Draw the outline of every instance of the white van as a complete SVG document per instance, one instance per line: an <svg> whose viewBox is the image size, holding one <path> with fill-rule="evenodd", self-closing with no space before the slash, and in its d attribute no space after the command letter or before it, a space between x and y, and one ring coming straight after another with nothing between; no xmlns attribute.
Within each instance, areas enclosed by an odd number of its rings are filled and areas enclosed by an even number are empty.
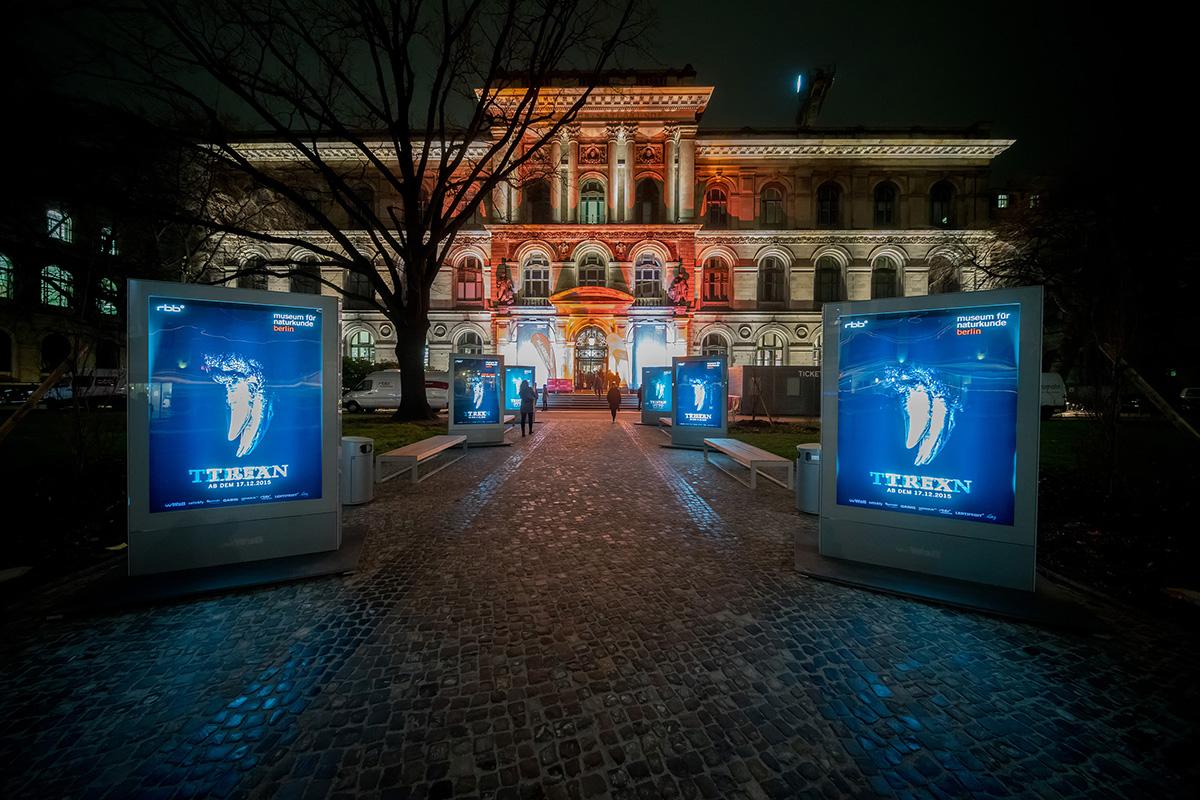
<svg viewBox="0 0 1200 800"><path fill-rule="evenodd" d="M1066 410L1067 404L1065 383L1059 373L1041 373L1040 390L1040 401L1042 418L1047 419Z"/></svg>
<svg viewBox="0 0 1200 800"><path fill-rule="evenodd" d="M391 369L372 372L355 387L344 394L342 398L343 408L352 412L382 409L395 409L399 407L401 396L401 371L397 369ZM444 373L426 372L426 399L432 409L439 409L447 407L448 376Z"/></svg>

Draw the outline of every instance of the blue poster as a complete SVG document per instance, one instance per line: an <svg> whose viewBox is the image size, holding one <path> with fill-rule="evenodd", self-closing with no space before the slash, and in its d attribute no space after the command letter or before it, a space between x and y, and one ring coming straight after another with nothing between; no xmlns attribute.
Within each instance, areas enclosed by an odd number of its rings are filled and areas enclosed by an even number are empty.
<svg viewBox="0 0 1200 800"><path fill-rule="evenodd" d="M643 407L651 411L661 413L669 412L672 407L672 370L668 365L661 367L643 367L642 374Z"/></svg>
<svg viewBox="0 0 1200 800"><path fill-rule="evenodd" d="M1003 305L842 316L839 340L837 502L841 505L1008 525L1014 520L1018 369L1019 305Z"/></svg>
<svg viewBox="0 0 1200 800"><path fill-rule="evenodd" d="M720 359L679 361L675 365L675 396L674 425L683 427L722 428L725 408L724 362Z"/></svg>
<svg viewBox="0 0 1200 800"><path fill-rule="evenodd" d="M530 387L536 390L534 368L521 366L505 366L504 371L506 383L505 390L505 408L510 411L519 412L521 405L520 389L522 381L527 381Z"/></svg>
<svg viewBox="0 0 1200 800"><path fill-rule="evenodd" d="M299 307L161 297L148 298L148 358L151 405L149 424L149 511L157 512L316 499L322 496L322 317L320 309Z"/></svg>
<svg viewBox="0 0 1200 800"><path fill-rule="evenodd" d="M454 357L452 361L453 401L453 424L458 425L493 425L501 423L500 400L501 386L500 363L498 359L470 357Z"/></svg>

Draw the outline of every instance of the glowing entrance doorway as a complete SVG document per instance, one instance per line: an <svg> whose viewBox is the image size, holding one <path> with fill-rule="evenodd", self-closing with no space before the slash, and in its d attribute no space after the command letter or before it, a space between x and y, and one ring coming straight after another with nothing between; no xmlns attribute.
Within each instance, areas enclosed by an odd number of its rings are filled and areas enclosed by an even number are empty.
<svg viewBox="0 0 1200 800"><path fill-rule="evenodd" d="M597 327L589 326L581 331L577 336L575 342L575 385L576 389L589 388L592 384L592 376L598 372L606 372L608 368L608 348L606 334Z"/></svg>

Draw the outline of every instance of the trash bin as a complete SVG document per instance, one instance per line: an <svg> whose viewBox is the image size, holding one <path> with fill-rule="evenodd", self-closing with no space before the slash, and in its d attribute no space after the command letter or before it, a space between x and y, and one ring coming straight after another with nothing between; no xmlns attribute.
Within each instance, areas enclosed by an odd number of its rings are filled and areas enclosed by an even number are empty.
<svg viewBox="0 0 1200 800"><path fill-rule="evenodd" d="M821 447L819 443L796 445L797 454L795 492L795 505L797 510L810 514L818 515L820 506L820 493L821 471L820 457Z"/></svg>
<svg viewBox="0 0 1200 800"><path fill-rule="evenodd" d="M374 442L371 438L350 436L341 438L340 481L341 501L343 505L355 505L369 502L373 499L374 483Z"/></svg>

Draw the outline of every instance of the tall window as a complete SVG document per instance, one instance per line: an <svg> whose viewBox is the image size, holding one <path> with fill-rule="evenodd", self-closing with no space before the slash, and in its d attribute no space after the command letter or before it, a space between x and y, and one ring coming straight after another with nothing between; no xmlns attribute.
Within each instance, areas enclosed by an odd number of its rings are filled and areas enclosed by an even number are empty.
<svg viewBox="0 0 1200 800"><path fill-rule="evenodd" d="M707 191L705 197L705 218L708 226L716 228L723 228L729 225L728 195L724 189L714 187Z"/></svg>
<svg viewBox="0 0 1200 800"><path fill-rule="evenodd" d="M841 189L837 184L831 181L823 184L817 190L817 226L825 228L839 228L841 223L840 206L840 199Z"/></svg>
<svg viewBox="0 0 1200 800"><path fill-rule="evenodd" d="M4 330L0 330L0 373L9 374L13 373L13 341L11 335Z"/></svg>
<svg viewBox="0 0 1200 800"><path fill-rule="evenodd" d="M320 273L320 268L315 259L311 257L303 258L301 264L294 268L290 281L290 291L298 293L321 294Z"/></svg>
<svg viewBox="0 0 1200 800"><path fill-rule="evenodd" d="M101 228L100 233L100 248L102 253L111 256L117 256L119 252L116 236L112 225L106 225Z"/></svg>
<svg viewBox="0 0 1200 800"><path fill-rule="evenodd" d="M118 285L115 280L106 277L100 279L98 295L96 299L97 307L101 314L107 316L114 316L118 313L118 308L117 304L119 292Z"/></svg>
<svg viewBox="0 0 1200 800"><path fill-rule="evenodd" d="M14 275L14 269L11 261L5 254L0 254L0 299L13 299L15 294Z"/></svg>
<svg viewBox="0 0 1200 800"><path fill-rule="evenodd" d="M816 264L814 287L814 300L818 303L839 301L843 299L843 289L841 267L837 260L829 256L819 258Z"/></svg>
<svg viewBox="0 0 1200 800"><path fill-rule="evenodd" d="M598 253L587 253L579 264L579 275L578 286L585 287L606 286L606 265L604 260Z"/></svg>
<svg viewBox="0 0 1200 800"><path fill-rule="evenodd" d="M367 274L357 271L347 270L344 277L343 286L346 308L353 310L361 310L371 308L374 295L374 290L371 284L370 278Z"/></svg>
<svg viewBox="0 0 1200 800"><path fill-rule="evenodd" d="M546 224L551 222L551 213L550 192L548 182L544 180L538 180L527 188L524 195L525 205L524 219L531 224Z"/></svg>
<svg viewBox="0 0 1200 800"><path fill-rule="evenodd" d="M636 188L635 209L635 220L643 224L655 224L661 222L663 206L661 200L661 194L656 180L649 178L639 181Z"/></svg>
<svg viewBox="0 0 1200 800"><path fill-rule="evenodd" d="M935 227L946 228L953 227L954 223L953 215L954 191L953 185L946 181L940 181L931 188L930 196L931 219L929 223Z"/></svg>
<svg viewBox="0 0 1200 800"><path fill-rule="evenodd" d="M881 255L874 262L872 270L871 295L873 299L889 298L898 296L898 273L897 262L891 256Z"/></svg>
<svg viewBox="0 0 1200 800"><path fill-rule="evenodd" d="M756 349L755 358L755 364L762 366L781 366L786 364L786 344L782 335L776 332L767 332L761 338Z"/></svg>
<svg viewBox="0 0 1200 800"><path fill-rule="evenodd" d="M474 257L466 257L456 271L456 297L458 301L475 303L483 300L483 273L480 261Z"/></svg>
<svg viewBox="0 0 1200 800"><path fill-rule="evenodd" d="M706 356L727 356L729 351L728 341L722 335L715 333L710 333L704 337L701 348L702 354Z"/></svg>
<svg viewBox="0 0 1200 800"><path fill-rule="evenodd" d="M484 354L483 341L481 337L478 333L471 331L467 331L458 338L455 348L456 352L467 354Z"/></svg>
<svg viewBox="0 0 1200 800"><path fill-rule="evenodd" d="M758 296L759 302L783 302L786 298L785 273L782 261L778 257L768 256L759 264L759 275Z"/></svg>
<svg viewBox="0 0 1200 800"><path fill-rule="evenodd" d="M375 340L371 332L366 330L358 330L351 334L348 340L348 354L350 358L365 360L375 362Z"/></svg>
<svg viewBox="0 0 1200 800"><path fill-rule="evenodd" d="M69 243L73 241L73 220L69 213L60 208L49 208L47 212L47 231L50 238Z"/></svg>
<svg viewBox="0 0 1200 800"><path fill-rule="evenodd" d="M773 185L763 188L761 195L762 226L769 228L785 228L784 192L778 187Z"/></svg>
<svg viewBox="0 0 1200 800"><path fill-rule="evenodd" d="M605 220L605 213L606 205L605 194L602 184L595 180L588 180L581 186L579 216L580 222L586 224L603 224Z"/></svg>
<svg viewBox="0 0 1200 800"><path fill-rule="evenodd" d="M635 296L642 298L651 298L660 296L662 292L662 276L661 267L655 256L648 254L644 254L637 259L635 266Z"/></svg>
<svg viewBox="0 0 1200 800"><path fill-rule="evenodd" d="M729 290L730 282L729 268L722 258L712 257L705 263L703 271L703 301L708 302L727 302L730 298Z"/></svg>
<svg viewBox="0 0 1200 800"><path fill-rule="evenodd" d="M930 261L929 270L929 294L937 294L957 292L962 290L961 273L958 266L943 256L936 256Z"/></svg>
<svg viewBox="0 0 1200 800"><path fill-rule="evenodd" d="M260 256L251 256L242 263L237 279L238 288L267 289L267 274L265 270L265 260Z"/></svg>
<svg viewBox="0 0 1200 800"><path fill-rule="evenodd" d="M523 295L527 298L544 298L550 295L550 271L548 262L542 255L533 255L526 261L523 271Z"/></svg>
<svg viewBox="0 0 1200 800"><path fill-rule="evenodd" d="M56 265L51 265L44 268L41 273L41 303L48 306L63 308L69 307L73 294L73 277L70 272Z"/></svg>
<svg viewBox="0 0 1200 800"><path fill-rule="evenodd" d="M51 372L71 356L71 345L67 338L59 333L51 333L43 339L41 349L41 372L46 373Z"/></svg>
<svg viewBox="0 0 1200 800"><path fill-rule="evenodd" d="M889 182L883 182L876 186L874 193L874 227L893 227L897 222L896 207L898 194L895 186Z"/></svg>

